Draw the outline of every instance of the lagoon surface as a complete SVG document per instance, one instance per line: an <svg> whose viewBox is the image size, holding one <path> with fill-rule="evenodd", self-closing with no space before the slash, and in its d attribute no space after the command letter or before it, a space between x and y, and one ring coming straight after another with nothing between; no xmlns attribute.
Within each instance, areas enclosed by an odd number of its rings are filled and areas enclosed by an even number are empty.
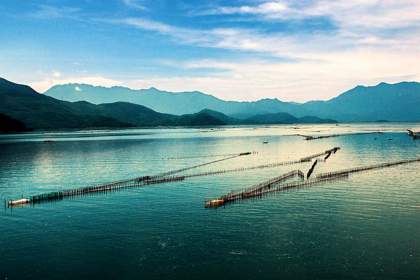
<svg viewBox="0 0 420 280"><path fill-rule="evenodd" d="M420 279L420 164L416 163L351 175L348 179L311 187L272 194L263 198L247 200L216 209L204 209L204 200L218 197L230 191L244 188L297 168L306 172L312 163L303 163L296 165L193 178L184 181L127 189L116 192L84 196L31 206L3 209L0 213L0 279L229 279ZM213 128L142 129L98 131L44 132L0 136L0 199L7 200L58 190L153 174L216 160L227 154L253 151L257 153L190 170L184 174L293 160L338 146L342 149L316 167L314 174L369 164L420 157L420 140L411 140L404 129L420 130L420 124L381 124L250 126ZM347 134L342 136L308 141L296 134L312 135ZM352 134L379 131L384 133Z"/></svg>

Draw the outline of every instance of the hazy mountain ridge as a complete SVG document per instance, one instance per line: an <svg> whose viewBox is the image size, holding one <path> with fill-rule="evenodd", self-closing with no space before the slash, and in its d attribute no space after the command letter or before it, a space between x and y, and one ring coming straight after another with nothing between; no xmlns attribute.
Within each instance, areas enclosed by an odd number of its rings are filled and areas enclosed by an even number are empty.
<svg viewBox="0 0 420 280"><path fill-rule="evenodd" d="M255 121L242 120L236 119L219 112L209 109L205 109L193 114L176 115L160 113L144 106L125 102L121 102L107 103L95 105L86 101L78 101L74 102L62 101L46 95L38 93L31 88L27 86L16 84L0 78L0 113L4 115L4 119L18 127L22 125L22 128L35 129L87 128L96 127L131 127L135 126L142 127L165 126L211 126L231 124L253 124ZM266 123L275 124L290 123L290 120L272 117L264 115L258 115L262 119L258 123L264 124ZM312 119L315 123L330 121L317 118L307 117ZM303 120L290 116L297 124ZM10 131L6 129L1 131Z"/></svg>
<svg viewBox="0 0 420 280"><path fill-rule="evenodd" d="M274 113L272 114L259 114L245 120L246 123L253 124L276 124L281 123L285 124L304 123L337 123L337 121L330 119L323 119L313 116L307 116L299 118L293 116L293 115L286 113Z"/></svg>
<svg viewBox="0 0 420 280"><path fill-rule="evenodd" d="M120 101L143 105L159 112L181 115L195 113L205 109L217 111L229 115L240 114L244 112L250 112L252 116L256 114L275 113L286 110L298 112L301 115L305 115L305 110L300 110L295 103L291 103L283 102L276 99L264 99L254 102L225 101L211 95L196 91L190 92L174 92L162 91L155 88L143 89L136 90L123 87L114 87L108 88L95 86L84 84L68 84L54 86L45 92L45 94L61 100L72 101L87 101L96 104L116 102Z"/></svg>
<svg viewBox="0 0 420 280"><path fill-rule="evenodd" d="M314 101L303 104L307 110L320 117L331 117L339 120L354 121L362 120L375 121L379 120L400 121L420 121L420 83L414 82L401 82L395 84L381 83L375 86L358 86L338 96L327 101Z"/></svg>
<svg viewBox="0 0 420 280"><path fill-rule="evenodd" d="M283 102L277 99L263 99L253 102L225 101L210 95L199 92L189 92L173 93L159 90L155 88L135 90L123 87L114 87L110 88L98 87L82 84L56 85L44 93L62 100L72 101L85 100L97 104L107 102L125 101L146 106L156 111L174 114L188 114L207 109L217 111L236 118L247 119L255 115L278 113L282 112L291 114L297 117L314 116L342 121L375 121L379 120L400 121L420 121L420 83L414 82L402 82L394 84L381 83L375 86L358 86L343 93L327 101L310 101L305 103Z"/></svg>

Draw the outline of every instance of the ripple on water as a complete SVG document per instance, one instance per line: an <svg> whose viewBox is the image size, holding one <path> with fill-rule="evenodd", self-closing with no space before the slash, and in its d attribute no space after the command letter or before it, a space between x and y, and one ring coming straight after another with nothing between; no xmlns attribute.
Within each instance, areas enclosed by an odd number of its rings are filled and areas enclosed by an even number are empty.
<svg viewBox="0 0 420 280"><path fill-rule="evenodd" d="M179 182L124 190L105 194L91 195L23 208L7 209L0 215L0 252L3 257L0 263L0 273L5 270L9 278L43 278L47 275L59 275L63 279L85 278L89 276L112 278L136 275L142 278L183 278L190 274L192 278L213 279L223 270L223 276L239 278L295 279L310 276L314 278L371 278L392 279L398 276L414 279L420 272L418 264L420 253L418 217L420 209L419 164L407 165L353 175L346 180L269 195L260 199L250 199L215 209L204 209L204 200L218 197L232 190L239 190L297 168L307 172L310 163L267 169L259 169L207 177L198 177ZM216 132L197 129L126 131L119 133L47 135L58 140L48 145L42 141L44 134L0 138L0 198L7 198L146 175L211 161L214 158L195 158L201 154L228 154L257 150L257 155L243 157L188 171L191 173L256 165L295 159L337 146L343 149L317 166L314 174L380 162L398 160L418 156L420 145L401 133L404 127L396 124L370 125L320 125L300 126L298 131L291 126L228 128ZM353 135L309 141L293 135L297 132L319 134L361 132L381 129L391 132L378 135ZM160 160L173 155L187 157L175 160ZM269 144L262 144L268 138Z"/></svg>

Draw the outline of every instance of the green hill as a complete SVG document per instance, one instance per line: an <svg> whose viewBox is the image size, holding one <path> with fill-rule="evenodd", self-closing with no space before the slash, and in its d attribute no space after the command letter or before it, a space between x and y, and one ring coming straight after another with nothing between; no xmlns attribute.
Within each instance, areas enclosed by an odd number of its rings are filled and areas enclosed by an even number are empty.
<svg viewBox="0 0 420 280"><path fill-rule="evenodd" d="M16 84L8 81L4 79L0 79L0 112L24 123L26 127L33 129L46 129L69 128L104 127L126 127L131 125L103 115L99 115L95 112L88 105L57 100L51 97L43 95L38 93L28 86ZM85 107L89 107L87 111Z"/></svg>
<svg viewBox="0 0 420 280"><path fill-rule="evenodd" d="M71 102L63 101L38 93L28 86L13 83L4 79L0 79L0 109L2 124L2 131L8 132L13 130L20 131L27 129L58 129L81 128L112 128L135 127L176 126L213 126L231 124L273 124L306 123L312 122L317 123L334 122L314 117L297 118L287 113L265 114L260 114L242 121L213 110L205 109L193 114L176 115L160 113L144 106L125 102L106 103L97 105L84 101Z"/></svg>
<svg viewBox="0 0 420 280"><path fill-rule="evenodd" d="M0 113L0 133L18 132L27 131L27 129L24 123L18 120L11 118L11 117L4 114Z"/></svg>
<svg viewBox="0 0 420 280"><path fill-rule="evenodd" d="M159 113L144 106L124 102L120 102L96 105L84 101L74 102L63 101L38 93L28 86L13 83L4 79L0 79L0 112L12 119L20 122L30 129L52 129L75 128L117 128L139 126L168 126L183 125L187 126L204 125L222 125L227 123L205 112L180 116Z"/></svg>

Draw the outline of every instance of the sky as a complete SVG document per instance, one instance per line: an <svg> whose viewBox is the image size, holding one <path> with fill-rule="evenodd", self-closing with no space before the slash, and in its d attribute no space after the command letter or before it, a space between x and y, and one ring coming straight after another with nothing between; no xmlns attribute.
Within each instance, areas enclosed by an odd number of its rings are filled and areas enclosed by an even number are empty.
<svg viewBox="0 0 420 280"><path fill-rule="evenodd" d="M134 88L146 88L153 87L170 91L201 91L226 100L256 100L264 98L277 98L284 101L304 102L309 100L328 99L358 85L375 85L381 82L420 81L420 0L337 0L333 1L319 0L234 0L199 1L195 0L47 0L0 0L0 76L15 82L28 84L41 93L53 85L74 82L105 86L119 85Z"/></svg>

